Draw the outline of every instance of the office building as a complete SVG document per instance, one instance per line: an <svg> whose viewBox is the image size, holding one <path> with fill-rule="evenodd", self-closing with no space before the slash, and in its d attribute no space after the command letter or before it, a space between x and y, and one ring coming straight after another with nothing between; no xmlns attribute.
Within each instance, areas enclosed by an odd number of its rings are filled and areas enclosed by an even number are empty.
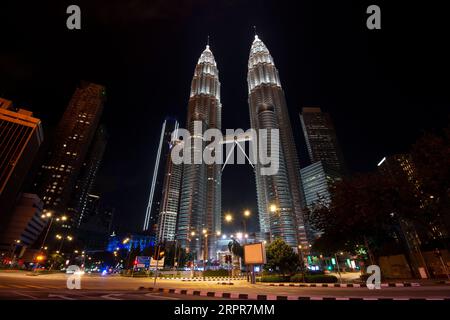
<svg viewBox="0 0 450 320"><path fill-rule="evenodd" d="M300 244L308 248L308 240L304 222L299 162L287 106L279 75L273 59L265 45L256 34L250 50L248 65L248 98L251 127L256 130L265 129L279 129L279 145L274 146L273 150L279 154L279 168L277 173L273 175L261 175L262 165L258 162L255 168L258 210L259 215L260 231L269 236L271 240L278 237L282 238L291 246L295 248Z"/></svg>
<svg viewBox="0 0 450 320"><path fill-rule="evenodd" d="M300 115L300 119L307 148L310 162L314 163L318 161L322 161L326 165L342 175L346 175L346 169L341 149L337 140L335 129L333 123L329 114L321 111L321 109L317 107L307 107L302 109L302 113Z"/></svg>

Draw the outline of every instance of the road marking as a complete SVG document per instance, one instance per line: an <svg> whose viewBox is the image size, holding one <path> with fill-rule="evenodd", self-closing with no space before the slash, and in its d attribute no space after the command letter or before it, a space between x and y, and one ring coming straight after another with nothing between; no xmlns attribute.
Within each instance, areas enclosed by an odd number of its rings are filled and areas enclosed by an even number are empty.
<svg viewBox="0 0 450 320"><path fill-rule="evenodd" d="M75 300L75 299L62 295L49 294L48 296L49 298L53 298L55 297L60 298L66 300Z"/></svg>
<svg viewBox="0 0 450 320"><path fill-rule="evenodd" d="M22 285L18 285L10 284L9 286L16 288L25 289L28 287Z"/></svg>
<svg viewBox="0 0 450 320"><path fill-rule="evenodd" d="M38 298L27 294L15 291L14 292L15 294L27 297L35 300L38 299Z"/></svg>
<svg viewBox="0 0 450 320"><path fill-rule="evenodd" d="M150 297L151 297L163 300L179 300L181 299L177 298L161 296L156 293L148 293L144 295Z"/></svg>
<svg viewBox="0 0 450 320"><path fill-rule="evenodd" d="M122 299L113 297L116 296L120 296L123 294L107 294L109 295L104 295L100 297L105 299L112 300L124 300Z"/></svg>
<svg viewBox="0 0 450 320"><path fill-rule="evenodd" d="M45 287L40 286L30 285L26 285L26 287L35 288L39 289L43 289Z"/></svg>

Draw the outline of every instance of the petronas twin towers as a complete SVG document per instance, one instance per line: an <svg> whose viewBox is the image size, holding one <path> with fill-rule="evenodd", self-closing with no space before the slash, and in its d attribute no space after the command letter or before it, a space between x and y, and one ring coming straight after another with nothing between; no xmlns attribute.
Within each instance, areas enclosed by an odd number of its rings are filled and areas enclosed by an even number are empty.
<svg viewBox="0 0 450 320"><path fill-rule="evenodd" d="M282 237L290 246L295 247L300 244L307 245L306 233L302 209L302 196L300 186L300 173L298 159L284 94L276 67L268 49L256 35L250 50L247 75L251 128L257 131L261 129L279 129L279 143L273 147L279 155L279 171L273 175L260 175L261 164L255 164L256 189L261 239L272 239ZM184 164L177 229L177 240L181 246L187 248L199 258L214 258L214 247L216 234L220 234L222 225L221 200L221 168L219 164ZM221 130L221 120L222 106L220 100L220 86L218 68L211 50L207 44L196 65L191 86L186 127L190 132L193 141L190 145L192 158L197 153L201 153L205 147L202 137L194 135L194 123L201 123L203 132L208 129L215 128Z"/></svg>

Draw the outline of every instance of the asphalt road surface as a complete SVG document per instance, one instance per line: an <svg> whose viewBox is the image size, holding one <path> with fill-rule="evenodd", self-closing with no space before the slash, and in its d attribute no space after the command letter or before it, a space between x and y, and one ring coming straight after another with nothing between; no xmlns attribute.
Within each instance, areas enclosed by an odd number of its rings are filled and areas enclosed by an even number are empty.
<svg viewBox="0 0 450 320"><path fill-rule="evenodd" d="M69 300L165 300L218 299L212 297L172 294L139 290L139 287L151 287L209 291L250 294L279 295L291 296L295 295L316 298L325 297L348 298L386 298L407 299L411 298L444 299L450 298L450 286L440 286L434 285L415 287L390 287L377 290L370 290L366 288L357 288L317 287L313 288L303 287L274 287L263 284L252 285L243 280L233 281L234 285L220 285L217 281L195 282L186 282L178 280L162 280L158 279L155 287L153 278L126 278L118 276L85 275L81 276L81 290L69 290L66 285L67 278L66 274L58 274L31 276L24 272L0 272L0 299L10 299L17 300L21 299L34 300L44 299Z"/></svg>

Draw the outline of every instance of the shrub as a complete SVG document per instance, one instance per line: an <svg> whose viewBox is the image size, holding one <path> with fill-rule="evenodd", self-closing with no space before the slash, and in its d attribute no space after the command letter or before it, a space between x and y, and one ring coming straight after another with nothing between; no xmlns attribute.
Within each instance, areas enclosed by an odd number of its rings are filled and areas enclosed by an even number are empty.
<svg viewBox="0 0 450 320"><path fill-rule="evenodd" d="M304 282L305 280L306 275L298 274L296 274L292 276L291 275L290 282Z"/></svg>
<svg viewBox="0 0 450 320"><path fill-rule="evenodd" d="M331 275L306 275L305 278L305 282L310 283L336 283L338 280L339 279L335 276Z"/></svg>
<svg viewBox="0 0 450 320"><path fill-rule="evenodd" d="M290 278L289 276L275 275L269 275L265 276L262 276L260 279L261 282L289 282Z"/></svg>
<svg viewBox="0 0 450 320"><path fill-rule="evenodd" d="M229 276L229 271L225 269L219 269L217 270L207 270L203 272L203 276L208 277L225 277Z"/></svg>

